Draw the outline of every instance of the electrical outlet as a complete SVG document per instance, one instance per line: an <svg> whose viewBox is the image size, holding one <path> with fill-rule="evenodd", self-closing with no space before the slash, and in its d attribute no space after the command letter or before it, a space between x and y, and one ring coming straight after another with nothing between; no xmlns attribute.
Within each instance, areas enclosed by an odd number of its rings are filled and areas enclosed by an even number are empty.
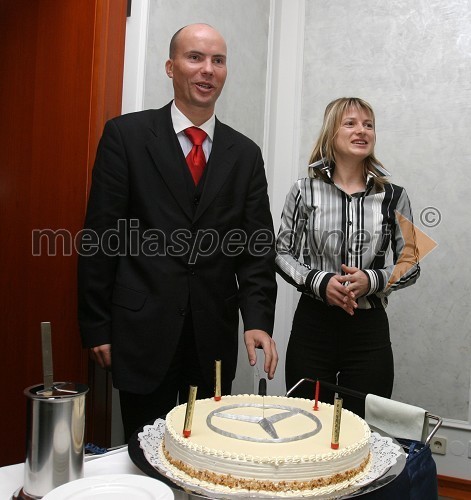
<svg viewBox="0 0 471 500"><path fill-rule="evenodd" d="M430 446L432 453L443 455L447 454L446 453L447 443L447 438L439 436L434 436L430 442Z"/></svg>

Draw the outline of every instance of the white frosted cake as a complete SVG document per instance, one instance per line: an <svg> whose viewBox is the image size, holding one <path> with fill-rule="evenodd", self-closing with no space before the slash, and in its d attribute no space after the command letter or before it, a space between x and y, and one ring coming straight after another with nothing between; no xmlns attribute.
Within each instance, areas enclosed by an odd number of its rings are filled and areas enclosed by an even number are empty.
<svg viewBox="0 0 471 500"><path fill-rule="evenodd" d="M338 450L331 449L333 417L334 406L319 402L319 411L313 411L313 401L305 399L270 396L239 395L235 396L225 396L219 401L208 399L196 401L191 428L191 434L187 439L183 436L186 408L186 404L175 407L166 417L166 429L160 452L161 458L175 475L187 481L216 485L226 491L267 491L283 497L286 492L310 490L313 495L317 492L337 491L348 487L368 470L370 456L370 429L364 420L347 410L342 410Z"/></svg>

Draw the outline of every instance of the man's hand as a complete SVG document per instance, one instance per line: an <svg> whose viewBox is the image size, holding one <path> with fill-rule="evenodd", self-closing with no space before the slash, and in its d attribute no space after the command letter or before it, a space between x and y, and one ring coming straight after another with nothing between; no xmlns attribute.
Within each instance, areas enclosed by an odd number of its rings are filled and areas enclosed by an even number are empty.
<svg viewBox="0 0 471 500"><path fill-rule="evenodd" d="M275 342L265 331L254 329L252 330L248 330L244 332L244 339L248 355L249 362L251 366L255 366L257 359L256 348L262 348L265 356L264 369L270 380L274 378L274 374L278 363L278 355Z"/></svg>
<svg viewBox="0 0 471 500"><path fill-rule="evenodd" d="M111 368L111 344L105 344L91 348L90 349L90 355L91 359L98 363L100 367L107 369Z"/></svg>

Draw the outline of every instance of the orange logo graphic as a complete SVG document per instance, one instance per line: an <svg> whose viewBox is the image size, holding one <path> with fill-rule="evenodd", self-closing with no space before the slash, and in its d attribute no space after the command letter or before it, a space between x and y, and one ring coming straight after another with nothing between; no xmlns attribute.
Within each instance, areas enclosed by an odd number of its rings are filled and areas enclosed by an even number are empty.
<svg viewBox="0 0 471 500"><path fill-rule="evenodd" d="M402 252L394 268L388 283L388 287L393 285L398 282L401 278L421 260L439 245L436 242L400 213L396 211L396 215L405 244Z"/></svg>

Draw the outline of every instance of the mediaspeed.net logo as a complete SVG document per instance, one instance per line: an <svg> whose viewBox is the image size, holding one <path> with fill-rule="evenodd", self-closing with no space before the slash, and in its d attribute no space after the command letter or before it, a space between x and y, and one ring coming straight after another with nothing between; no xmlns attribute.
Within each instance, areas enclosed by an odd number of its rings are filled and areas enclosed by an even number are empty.
<svg viewBox="0 0 471 500"><path fill-rule="evenodd" d="M388 288L397 282L420 261L421 261L439 245L430 237L421 230L412 222L397 211L395 212L405 244L402 252L395 266L388 282Z"/></svg>

